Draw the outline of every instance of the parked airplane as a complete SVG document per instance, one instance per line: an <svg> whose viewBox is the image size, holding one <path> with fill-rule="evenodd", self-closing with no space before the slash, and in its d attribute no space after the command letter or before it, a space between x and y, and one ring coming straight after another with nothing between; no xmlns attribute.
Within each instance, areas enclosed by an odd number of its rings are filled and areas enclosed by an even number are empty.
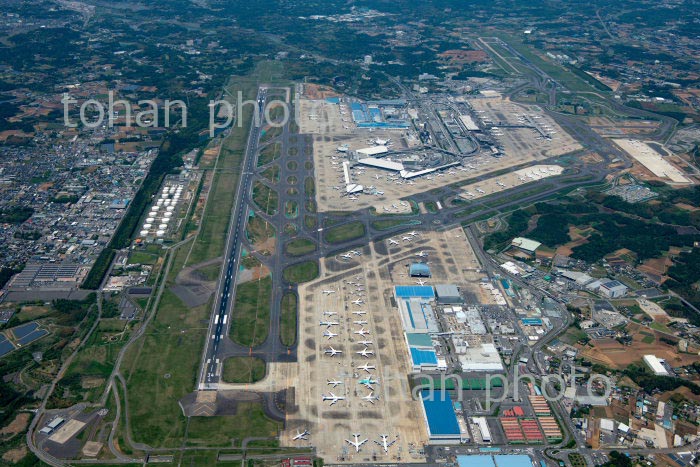
<svg viewBox="0 0 700 467"><path fill-rule="evenodd" d="M368 321L364 320L356 320L352 322L354 323L352 324L362 325L360 326L368 324Z"/></svg>
<svg viewBox="0 0 700 467"><path fill-rule="evenodd" d="M357 331L354 331L354 334L357 334L363 336L368 335L371 333L363 328Z"/></svg>
<svg viewBox="0 0 700 467"><path fill-rule="evenodd" d="M420 234L416 231L413 231L408 233L406 234L412 237L419 235Z"/></svg>
<svg viewBox="0 0 700 467"><path fill-rule="evenodd" d="M324 337L327 337L328 340L333 339L331 338L335 337L339 335L336 333L331 332L330 330L326 330L323 334Z"/></svg>
<svg viewBox="0 0 700 467"><path fill-rule="evenodd" d="M374 395L374 392L372 391L366 396L362 397L362 399L373 404L380 399L379 398L379 397Z"/></svg>
<svg viewBox="0 0 700 467"><path fill-rule="evenodd" d="M308 440L308 435L309 437L310 433L308 430L303 430L305 431L301 432L298 430L297 429L297 434L293 437L293 441L302 440Z"/></svg>
<svg viewBox="0 0 700 467"><path fill-rule="evenodd" d="M348 252L348 254L339 255L343 258L348 259L352 259L352 254L351 256Z"/></svg>
<svg viewBox="0 0 700 467"><path fill-rule="evenodd" d="M332 392L331 392L327 395L322 394L322 400L325 401L331 401L331 406L335 404L339 401L341 400L345 400L345 397L336 395Z"/></svg>
<svg viewBox="0 0 700 467"><path fill-rule="evenodd" d="M388 453L388 449L394 444L395 444L397 440L396 439L390 442L388 442L388 435L380 435L381 441L375 441L375 443L382 447L385 453Z"/></svg>
<svg viewBox="0 0 700 467"><path fill-rule="evenodd" d="M416 256L423 258L428 256L428 255L425 251L421 251L417 253L416 253L415 257Z"/></svg>
<svg viewBox="0 0 700 467"><path fill-rule="evenodd" d="M497 185L501 187L505 187L507 186L503 183L499 181L500 182L496 182Z"/></svg>
<svg viewBox="0 0 700 467"><path fill-rule="evenodd" d="M389 239L389 245L398 245L399 243L399 242L393 239Z"/></svg>
<svg viewBox="0 0 700 467"><path fill-rule="evenodd" d="M339 322L331 321L320 321L319 324L321 326L327 326L329 329L331 326L338 325L339 325Z"/></svg>
<svg viewBox="0 0 700 467"><path fill-rule="evenodd" d="M361 435L359 433L355 433L351 435L354 437L354 441L351 441L347 439L345 441L356 448L356 452L359 452L362 445L368 441L367 439L361 440L359 439Z"/></svg>
<svg viewBox="0 0 700 467"><path fill-rule="evenodd" d="M423 286L426 282L421 279L420 279L417 281L416 282L419 286Z"/></svg>
<svg viewBox="0 0 700 467"><path fill-rule="evenodd" d="M332 357L338 354L342 353L342 351L334 349L331 345L328 349L325 349L325 354L329 355Z"/></svg>
<svg viewBox="0 0 700 467"><path fill-rule="evenodd" d="M363 300L359 299L352 301L352 303L358 305L358 306L363 304L364 302Z"/></svg>
<svg viewBox="0 0 700 467"><path fill-rule="evenodd" d="M379 381L375 379L370 375L368 378L360 380L359 383L360 384L366 387L371 390L373 390L373 385L378 384L379 384Z"/></svg>
<svg viewBox="0 0 700 467"><path fill-rule="evenodd" d="M366 371L367 373L371 373L371 369L372 370L376 369L375 365L370 365L366 363L366 364L357 367L358 369Z"/></svg>
<svg viewBox="0 0 700 467"><path fill-rule="evenodd" d="M476 188L476 191L479 193L484 194L485 192L485 191L479 188Z"/></svg>
<svg viewBox="0 0 700 467"><path fill-rule="evenodd" d="M330 316L336 315L339 313L332 311L324 311L322 315L331 317Z"/></svg>
<svg viewBox="0 0 700 467"><path fill-rule="evenodd" d="M335 290L324 290L322 291L325 295L329 295L336 292Z"/></svg>
<svg viewBox="0 0 700 467"><path fill-rule="evenodd" d="M358 341L358 344L366 346L373 345L373 342L368 340L361 340L363 341Z"/></svg>
<svg viewBox="0 0 700 467"><path fill-rule="evenodd" d="M367 314L367 312L365 311L356 311L352 312L352 314L360 316L363 315Z"/></svg>
<svg viewBox="0 0 700 467"><path fill-rule="evenodd" d="M327 380L327 384L332 386L334 388L341 384L343 384L343 382L338 380Z"/></svg>
<svg viewBox="0 0 700 467"><path fill-rule="evenodd" d="M412 237L406 236L402 237L403 242L404 241L409 241L409 243L412 239Z"/></svg>
<svg viewBox="0 0 700 467"><path fill-rule="evenodd" d="M361 351L356 352L356 354L361 355L366 358L368 358L372 355L374 355L374 353L373 351L368 349L369 348L366 348Z"/></svg>
<svg viewBox="0 0 700 467"><path fill-rule="evenodd" d="M356 256L360 256L362 253L360 251L356 250L351 250L350 253L354 254Z"/></svg>

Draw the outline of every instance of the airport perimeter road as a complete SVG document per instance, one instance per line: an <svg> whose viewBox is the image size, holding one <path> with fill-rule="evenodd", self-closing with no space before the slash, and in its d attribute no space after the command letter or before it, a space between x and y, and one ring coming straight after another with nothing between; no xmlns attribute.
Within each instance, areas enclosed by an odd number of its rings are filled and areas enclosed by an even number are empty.
<svg viewBox="0 0 700 467"><path fill-rule="evenodd" d="M228 340L228 323L231 309L235 300L236 276L240 259L241 241L244 236L245 223L247 211L247 198L244 194L250 193L253 169L260 133L259 122L253 117L246 147L239 184L235 193L235 198L232 209L224 258L225 262L223 267L213 311L204 348L198 386L200 390L216 389L221 376L223 361L220 354L223 346L224 339ZM259 108L264 107L266 93L264 88L259 88L257 98Z"/></svg>

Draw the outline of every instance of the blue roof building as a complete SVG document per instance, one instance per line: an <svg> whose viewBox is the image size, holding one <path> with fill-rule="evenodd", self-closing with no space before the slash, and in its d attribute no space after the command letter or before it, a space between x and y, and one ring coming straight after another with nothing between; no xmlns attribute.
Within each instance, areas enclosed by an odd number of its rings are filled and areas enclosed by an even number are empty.
<svg viewBox="0 0 700 467"><path fill-rule="evenodd" d="M454 410L452 402L449 397L441 397L442 394L424 390L421 394L422 404L431 442L442 443L459 443L462 438L461 429Z"/></svg>

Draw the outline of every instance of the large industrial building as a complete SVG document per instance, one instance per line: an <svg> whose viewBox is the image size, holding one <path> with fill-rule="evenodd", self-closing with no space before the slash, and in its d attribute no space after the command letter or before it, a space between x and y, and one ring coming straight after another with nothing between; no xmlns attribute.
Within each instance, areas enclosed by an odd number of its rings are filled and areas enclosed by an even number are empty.
<svg viewBox="0 0 700 467"><path fill-rule="evenodd" d="M648 366L653 373L658 376L669 376L669 371L663 366L663 361L658 358L654 355L644 355L643 358L644 363Z"/></svg>
<svg viewBox="0 0 700 467"><path fill-rule="evenodd" d="M421 392L421 398L424 418L428 429L430 444L458 444L462 442L467 441L469 437L467 427L463 420L459 421L455 411L452 402L445 392L433 392L429 390L425 390Z"/></svg>

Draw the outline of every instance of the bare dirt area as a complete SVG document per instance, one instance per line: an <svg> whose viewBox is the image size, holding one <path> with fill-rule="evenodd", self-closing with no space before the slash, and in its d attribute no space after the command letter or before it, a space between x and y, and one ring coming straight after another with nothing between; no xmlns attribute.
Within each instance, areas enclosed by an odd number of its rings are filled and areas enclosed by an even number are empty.
<svg viewBox="0 0 700 467"><path fill-rule="evenodd" d="M4 427L0 429L0 437L4 439L8 439L14 436L19 433L23 432L27 428L30 418L30 414L26 413L21 413L16 416L14 420Z"/></svg>

